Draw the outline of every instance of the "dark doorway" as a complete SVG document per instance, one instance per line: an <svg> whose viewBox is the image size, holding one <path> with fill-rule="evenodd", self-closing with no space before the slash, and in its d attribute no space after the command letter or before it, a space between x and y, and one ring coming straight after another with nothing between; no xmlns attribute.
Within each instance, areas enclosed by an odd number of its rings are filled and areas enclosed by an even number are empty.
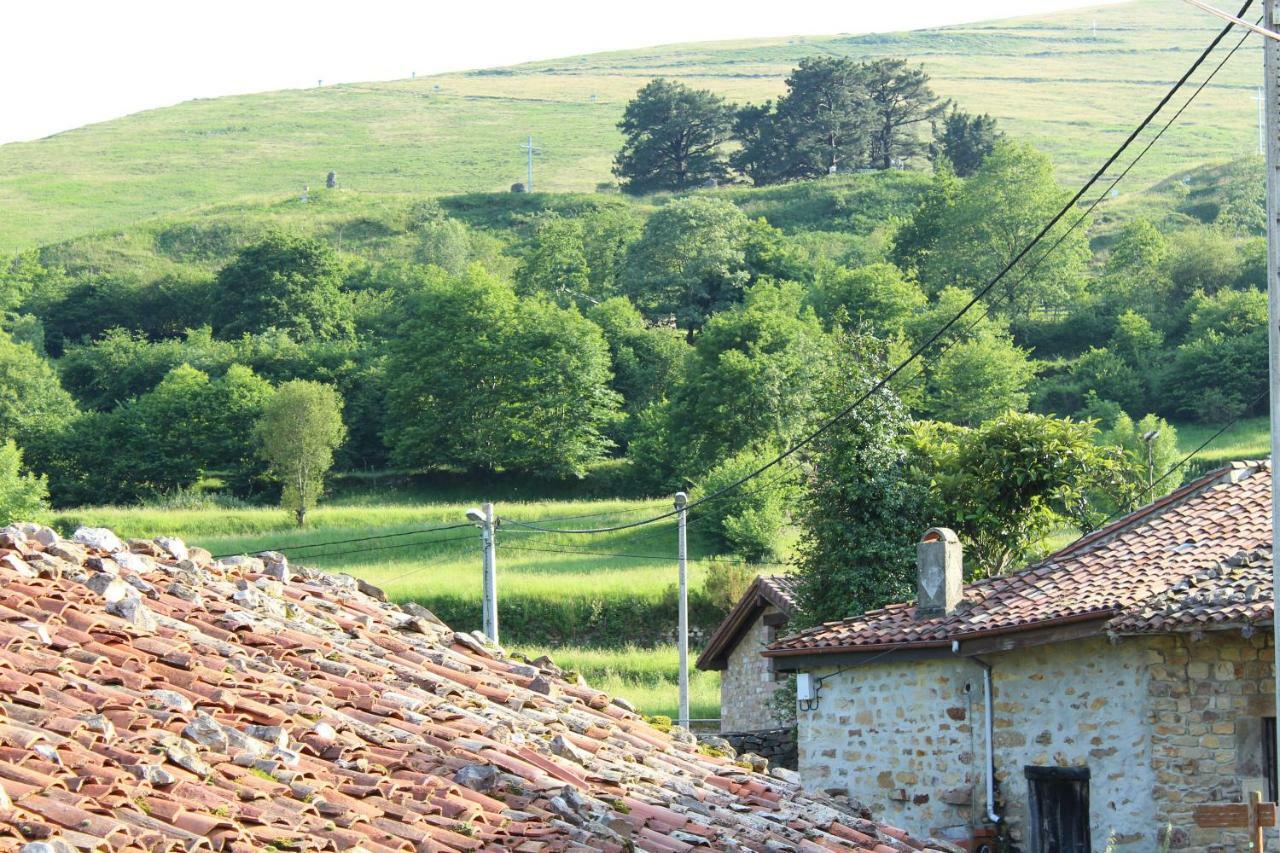
<svg viewBox="0 0 1280 853"><path fill-rule="evenodd" d="M1031 853L1092 853L1089 825L1089 768L1029 767L1025 768L1029 789L1029 826L1028 837Z"/></svg>

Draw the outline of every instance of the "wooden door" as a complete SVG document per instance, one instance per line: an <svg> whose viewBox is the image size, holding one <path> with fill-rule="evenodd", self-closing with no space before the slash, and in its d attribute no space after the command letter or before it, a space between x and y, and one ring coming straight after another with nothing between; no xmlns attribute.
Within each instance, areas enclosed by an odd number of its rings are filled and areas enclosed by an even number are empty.
<svg viewBox="0 0 1280 853"><path fill-rule="evenodd" d="M1029 790L1029 827L1028 838L1031 853L1092 853L1089 823L1089 769L1084 768L1026 767Z"/></svg>

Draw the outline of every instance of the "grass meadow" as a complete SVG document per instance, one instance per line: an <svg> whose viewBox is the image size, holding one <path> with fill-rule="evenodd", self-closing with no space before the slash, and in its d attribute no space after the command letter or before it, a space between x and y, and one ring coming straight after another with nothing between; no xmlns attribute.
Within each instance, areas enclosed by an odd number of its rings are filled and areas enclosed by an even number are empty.
<svg viewBox="0 0 1280 853"><path fill-rule="evenodd" d="M1268 458L1270 454L1269 422L1267 417L1243 418L1219 436L1213 438L1221 427L1215 425L1185 424L1178 426L1179 449L1183 454L1190 453L1212 437L1213 441L1195 456L1193 471L1203 472L1232 461Z"/></svg>
<svg viewBox="0 0 1280 853"><path fill-rule="evenodd" d="M1090 173L1185 68L1218 27L1214 19L1184 4L1155 0L905 33L790 37L675 45L555 59L501 69L187 101L31 141L0 146L0 253L134 225L139 221L251 199L282 205L295 203L306 185L317 191L331 169L344 187L376 205L381 197L502 191L526 177L520 144L531 133L541 151L535 165L535 187L545 192L592 192L611 181L611 160L621 140L616 126L627 100L654 75L673 76L741 103L777 97L789 70L805 55L902 56L924 64L938 92L973 112L990 112L1010 134L1042 147L1055 159L1065 183ZM1254 88L1261 82L1260 48L1250 40L1121 188L1126 194L1197 163L1246 155L1256 148ZM831 28L857 28L856 15L832 18Z"/></svg>
<svg viewBox="0 0 1280 853"><path fill-rule="evenodd" d="M546 649L536 646L515 648L531 658L547 652L561 668L579 672L592 685L613 695L624 697L645 713L666 715L674 719L678 717L678 652L674 645L665 645L656 648L586 649L574 648ZM718 672L703 672L691 666L690 677L690 717L696 720L718 719L720 708L720 681Z"/></svg>

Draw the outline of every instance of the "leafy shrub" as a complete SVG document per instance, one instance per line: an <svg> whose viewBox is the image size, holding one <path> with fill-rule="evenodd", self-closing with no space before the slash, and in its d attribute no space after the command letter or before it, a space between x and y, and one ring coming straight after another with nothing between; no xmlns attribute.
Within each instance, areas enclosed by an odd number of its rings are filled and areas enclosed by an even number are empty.
<svg viewBox="0 0 1280 853"><path fill-rule="evenodd" d="M1214 331L1178 347L1171 365L1162 380L1161 412L1169 416L1190 418L1205 423L1221 423L1243 414L1261 412L1265 406L1264 393L1267 387L1267 332L1264 326L1246 334L1226 336Z"/></svg>
<svg viewBox="0 0 1280 853"><path fill-rule="evenodd" d="M747 563L722 561L713 563L709 568L703 584L703 591L712 605L726 615L741 598L758 574L757 570Z"/></svg>
<svg viewBox="0 0 1280 853"><path fill-rule="evenodd" d="M789 511L798 493L798 476L786 468L785 462L758 478L708 501L698 507L699 516L706 519L705 530L720 550L730 550L751 562L778 557L780 533L788 520ZM764 465L776 455L772 448L742 450L712 469L693 493L695 498L713 495Z"/></svg>
<svg viewBox="0 0 1280 853"><path fill-rule="evenodd" d="M44 477L31 474L24 470L22 453L12 439L0 443L0 526L16 521L29 521L39 519L47 509L47 482Z"/></svg>

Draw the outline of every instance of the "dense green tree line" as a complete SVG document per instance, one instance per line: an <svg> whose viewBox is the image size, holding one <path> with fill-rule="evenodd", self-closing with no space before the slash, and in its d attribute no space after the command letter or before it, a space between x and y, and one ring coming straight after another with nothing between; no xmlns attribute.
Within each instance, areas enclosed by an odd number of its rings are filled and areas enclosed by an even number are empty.
<svg viewBox="0 0 1280 853"><path fill-rule="evenodd" d="M216 267L170 265L150 280L61 264L55 249L21 255L0 267L0 498L24 513L37 505L139 501L215 482L238 496L271 500L287 488L296 513L314 504L318 482L267 448L261 423L324 407L304 456L339 467L515 473L533 477L581 477L609 461L617 489L651 495L686 487L707 495L753 470L832 415L902 357L925 343L1005 265L1064 200L1045 155L1003 139L972 162L942 159L914 202L853 236L807 224L783 229L751 211L754 190L692 192L653 204L559 205L550 198L498 225L475 225L436 202L416 203L386 227L408 250L386 258L340 251L334 239L271 230L239 241ZM1188 197L1158 221L1132 217L1118 227L1053 231L1053 254L1034 253L1013 267L1001 286L847 422L731 498L708 504L708 535L753 560L775 554L782 529L803 521L802 564L815 570L808 606L816 619L883 602L909 586L913 538L930 523L949 523L965 536L977 572L1002 572L1032 554L1053 525L1086 526L1141 499L1152 468L1172 464L1172 430L1163 419L1218 421L1262 406L1266 358L1264 276L1255 199L1240 189L1256 177L1253 163L1226 170L1216 202ZM893 566L887 574L831 578L818 567ZM1042 459L1058 454L1082 460L1081 466L1046 470ZM1007 470L1025 471L1019 488L1000 489ZM833 194L832 205L866 203Z"/></svg>

